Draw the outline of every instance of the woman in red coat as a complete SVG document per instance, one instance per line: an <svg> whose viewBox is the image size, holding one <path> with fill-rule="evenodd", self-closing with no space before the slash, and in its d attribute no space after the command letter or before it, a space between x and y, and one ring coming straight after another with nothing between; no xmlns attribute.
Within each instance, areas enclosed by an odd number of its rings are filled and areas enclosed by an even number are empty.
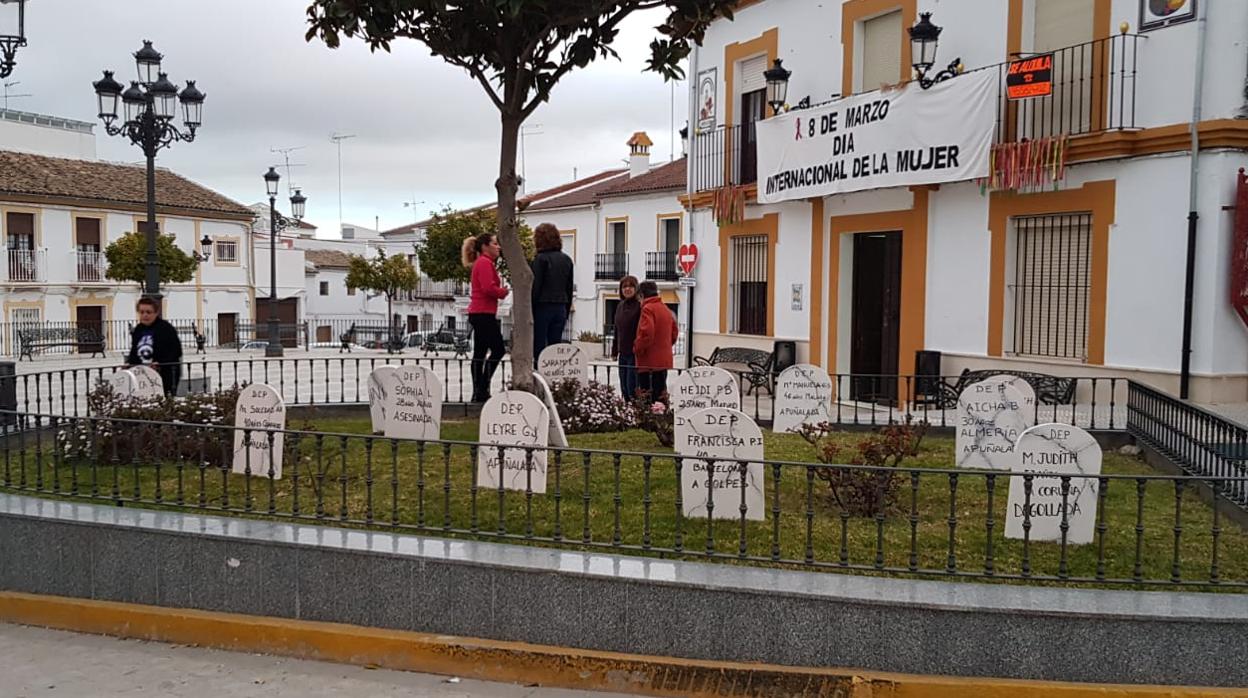
<svg viewBox="0 0 1248 698"><path fill-rule="evenodd" d="M634 350L638 375L638 386L641 392L648 394L651 400L663 399L667 391L667 371L673 368L673 348L677 339L678 329L674 313L661 301L655 281L645 281L639 285L639 294L643 297L641 314L634 343Z"/></svg>
<svg viewBox="0 0 1248 698"><path fill-rule="evenodd" d="M491 232L465 239L462 250L462 263L470 269L470 301L467 311L469 322L473 332L473 357L471 363L471 373L473 388L472 402L486 402L490 396L490 382L505 353L505 345L497 315L499 301L508 295L509 289L503 285L496 267L496 261L502 251L496 237Z"/></svg>

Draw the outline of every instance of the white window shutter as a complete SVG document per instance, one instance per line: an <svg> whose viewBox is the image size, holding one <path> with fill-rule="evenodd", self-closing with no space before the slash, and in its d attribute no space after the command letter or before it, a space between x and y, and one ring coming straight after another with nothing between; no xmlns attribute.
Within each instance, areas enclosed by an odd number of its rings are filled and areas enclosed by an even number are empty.
<svg viewBox="0 0 1248 698"><path fill-rule="evenodd" d="M767 54L763 54L740 61L741 89L742 94L767 88L764 73L767 69Z"/></svg>
<svg viewBox="0 0 1248 698"><path fill-rule="evenodd" d="M861 81L860 90L866 91L878 89L881 85L898 83L901 73L901 56L903 33L901 10L897 10L863 21L863 45L858 58L861 62Z"/></svg>

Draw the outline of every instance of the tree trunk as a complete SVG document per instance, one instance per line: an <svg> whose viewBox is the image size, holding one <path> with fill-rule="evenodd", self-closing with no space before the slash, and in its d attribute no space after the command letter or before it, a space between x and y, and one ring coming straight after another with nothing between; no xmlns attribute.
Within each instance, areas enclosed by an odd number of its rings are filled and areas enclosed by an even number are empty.
<svg viewBox="0 0 1248 698"><path fill-rule="evenodd" d="M499 176L496 182L497 198L497 224L502 252L510 273L512 308L512 332L511 351L513 387L523 390L532 390L533 350L533 328L531 298L532 273L520 242L516 212L517 177L515 171L518 142L522 116L504 113L502 115L502 128Z"/></svg>

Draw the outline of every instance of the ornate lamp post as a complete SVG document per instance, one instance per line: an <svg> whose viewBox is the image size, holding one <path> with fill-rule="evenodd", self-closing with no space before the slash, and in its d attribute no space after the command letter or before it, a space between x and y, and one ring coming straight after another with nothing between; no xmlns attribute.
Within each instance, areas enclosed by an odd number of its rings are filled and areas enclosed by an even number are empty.
<svg viewBox="0 0 1248 698"><path fill-rule="evenodd" d="M292 221L276 212L276 197L281 176L274 167L270 167L264 178L270 205L270 289L269 301L268 338L265 353L265 357L282 357L284 353L280 338L280 321L278 315L276 277L276 241L280 232L298 223L304 215L306 199L297 188L290 198Z"/></svg>
<svg viewBox="0 0 1248 698"><path fill-rule="evenodd" d="M213 240L209 235L205 234L200 241L200 251L195 251L190 254L200 264L206 263L211 258L211 249L213 244Z"/></svg>
<svg viewBox="0 0 1248 698"><path fill-rule="evenodd" d="M24 29L24 10L26 0L0 0L0 5L16 4L16 34L0 34L0 78L5 78L12 74L16 62L15 58L17 49L27 45Z"/></svg>
<svg viewBox="0 0 1248 698"><path fill-rule="evenodd" d="M109 135L125 137L144 151L147 168L147 220L145 224L147 247L144 293L148 296L160 299L159 263L156 244L159 231L156 219L155 158L158 151L177 141L192 142L202 121L202 106L206 96L196 88L194 81L189 81L179 94L178 89L161 70L162 55L152 47L152 41L144 41L144 47L134 54L138 77L126 90L114 77L112 71L104 71L104 78L93 83L99 105L99 115ZM184 131L180 130L173 121L179 100L183 108ZM119 99L124 107L123 121L115 125Z"/></svg>
<svg viewBox="0 0 1248 698"><path fill-rule="evenodd" d="M928 74L934 65L938 46L939 36L943 29L930 21L931 12L920 13L920 21L908 30L911 42L913 66L917 74L918 82L923 89L927 89L940 82L956 76L962 72L961 58L956 58L945 68L929 79Z"/></svg>
<svg viewBox="0 0 1248 698"><path fill-rule="evenodd" d="M782 67L782 59L777 58L770 69L764 71L764 77L766 81L766 97L774 115L778 115L786 103L788 82L792 72Z"/></svg>

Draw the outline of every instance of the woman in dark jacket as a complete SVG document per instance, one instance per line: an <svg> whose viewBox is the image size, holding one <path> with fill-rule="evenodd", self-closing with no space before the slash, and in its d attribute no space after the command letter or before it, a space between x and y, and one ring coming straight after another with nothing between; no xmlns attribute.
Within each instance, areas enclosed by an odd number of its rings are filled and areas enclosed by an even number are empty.
<svg viewBox="0 0 1248 698"><path fill-rule="evenodd" d="M167 395L175 395L180 378L183 353L178 331L160 316L158 302L151 298L143 296L135 306L139 322L133 329L131 347L126 359L126 368L137 365L146 365L158 371L162 380L164 391Z"/></svg>
<svg viewBox="0 0 1248 698"><path fill-rule="evenodd" d="M641 304L637 296L638 279L631 275L625 275L619 283L620 302L617 306L614 318L614 340L612 348L613 355L618 357L621 390L624 397L629 400L634 399L638 386L634 344L641 313Z"/></svg>
<svg viewBox="0 0 1248 698"><path fill-rule="evenodd" d="M532 302L534 326L534 357L535 364L545 347L560 342L571 310L573 298L574 268L573 261L562 250L562 241L558 229L551 223L542 223L534 230L534 240L537 253L531 265L533 273Z"/></svg>

